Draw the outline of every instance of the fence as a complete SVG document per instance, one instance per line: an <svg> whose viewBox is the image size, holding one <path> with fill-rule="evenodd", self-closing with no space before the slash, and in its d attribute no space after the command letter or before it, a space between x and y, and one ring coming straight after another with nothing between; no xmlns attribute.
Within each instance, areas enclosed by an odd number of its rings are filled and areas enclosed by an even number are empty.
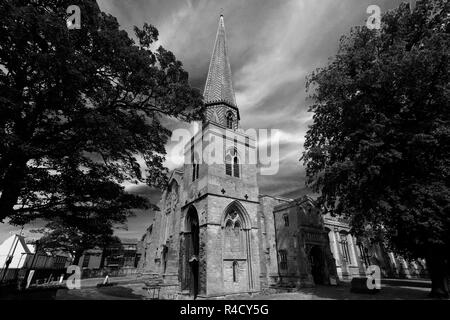
<svg viewBox="0 0 450 320"><path fill-rule="evenodd" d="M126 276L137 275L140 271L136 268L103 268L101 269L83 269L82 272L82 279L91 278L97 278L104 277L107 275L110 277L121 277Z"/></svg>

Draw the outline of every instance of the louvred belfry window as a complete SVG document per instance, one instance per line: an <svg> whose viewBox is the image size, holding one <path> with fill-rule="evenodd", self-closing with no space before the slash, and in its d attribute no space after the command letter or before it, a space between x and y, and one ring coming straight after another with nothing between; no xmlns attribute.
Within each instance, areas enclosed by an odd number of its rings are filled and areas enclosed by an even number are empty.
<svg viewBox="0 0 450 320"><path fill-rule="evenodd" d="M225 158L225 171L226 175L231 176L238 178L240 177L240 167L239 158L237 152L235 148L234 148L230 150L229 151Z"/></svg>
<svg viewBox="0 0 450 320"><path fill-rule="evenodd" d="M239 170L239 162L238 157L235 157L234 160L234 167L233 169L234 173L234 177L240 178L238 177L240 177Z"/></svg>
<svg viewBox="0 0 450 320"><path fill-rule="evenodd" d="M233 129L234 127L234 120L233 116L231 112L229 112L226 117L227 124L227 128L229 129Z"/></svg>
<svg viewBox="0 0 450 320"><path fill-rule="evenodd" d="M231 156L228 155L226 158L225 163L225 167L226 175L231 176L232 176L232 169L231 158L232 160Z"/></svg>

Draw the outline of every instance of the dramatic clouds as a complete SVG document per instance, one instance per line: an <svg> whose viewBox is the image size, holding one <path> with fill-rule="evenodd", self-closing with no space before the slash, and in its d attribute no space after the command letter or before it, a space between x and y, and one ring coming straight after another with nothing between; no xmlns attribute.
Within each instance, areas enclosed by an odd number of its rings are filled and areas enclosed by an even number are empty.
<svg viewBox="0 0 450 320"><path fill-rule="evenodd" d="M281 130L280 169L276 176L260 176L260 193L298 197L304 185L304 169L299 161L303 148L304 137L312 117L308 110L307 94L305 90L305 78L311 71L326 64L336 52L340 36L348 32L352 26L364 24L368 16L366 10L369 5L379 5L385 11L397 6L401 0L211 0L98 0L101 9L117 17L121 26L131 34L134 25L141 27L145 22L155 25L160 33L160 44L174 52L189 73L192 85L202 90L204 85L216 33L219 15L223 11L227 34L230 59L237 102L241 112L241 124L243 128L272 128ZM152 219L140 215L130 222L130 229L126 236L141 235ZM171 170L176 166L176 159L168 158L167 165ZM186 124L171 123L171 127L186 126ZM171 143L168 147L169 154L175 143ZM158 196L153 191L152 198Z"/></svg>
<svg viewBox="0 0 450 320"><path fill-rule="evenodd" d="M304 171L299 160L301 156L305 134L312 117L308 110L307 94L305 90L305 77L313 70L326 64L329 58L335 54L340 36L350 30L351 26L364 24L368 16L365 9L372 4L379 5L384 11L398 5L401 1L353 0L244 0L232 0L224 1L214 0L160 1L142 0L100 0L99 4L103 10L116 16L123 27L130 32L133 25L141 26L145 21L154 24L160 32L160 43L175 54L183 63L190 76L192 85L203 90L216 32L219 14L224 13L234 85L243 128L272 128L281 130L282 137L280 149L280 172L277 176L261 177L260 188L262 193L281 195L304 187ZM169 157L167 163L170 169L176 167L177 162ZM168 149L169 153L174 144L169 144Z"/></svg>

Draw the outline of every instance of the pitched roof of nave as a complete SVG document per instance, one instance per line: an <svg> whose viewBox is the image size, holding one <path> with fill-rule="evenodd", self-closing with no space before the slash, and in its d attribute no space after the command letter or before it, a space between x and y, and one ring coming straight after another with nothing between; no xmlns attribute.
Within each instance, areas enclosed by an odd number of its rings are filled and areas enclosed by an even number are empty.
<svg viewBox="0 0 450 320"><path fill-rule="evenodd" d="M206 83L204 92L205 104L213 103L224 102L236 107L237 107L232 81L232 77L230 64L227 51L226 37L224 21L223 15L221 14L214 47L211 59Z"/></svg>

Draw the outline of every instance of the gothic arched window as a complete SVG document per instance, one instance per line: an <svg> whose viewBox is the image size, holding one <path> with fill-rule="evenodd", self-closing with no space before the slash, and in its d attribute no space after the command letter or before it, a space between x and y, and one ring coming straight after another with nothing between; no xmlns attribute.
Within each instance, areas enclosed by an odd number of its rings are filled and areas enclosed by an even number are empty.
<svg viewBox="0 0 450 320"><path fill-rule="evenodd" d="M233 149L229 150L225 158L225 169L226 175L231 176L238 178L240 177L240 168L239 159L236 148L231 148Z"/></svg>
<svg viewBox="0 0 450 320"><path fill-rule="evenodd" d="M234 118L232 113L230 112L228 112L226 118L226 122L228 130L229 129L233 129L234 127Z"/></svg>
<svg viewBox="0 0 450 320"><path fill-rule="evenodd" d="M238 282L238 270L239 266L237 261L234 261L232 266L233 276L233 282Z"/></svg>

